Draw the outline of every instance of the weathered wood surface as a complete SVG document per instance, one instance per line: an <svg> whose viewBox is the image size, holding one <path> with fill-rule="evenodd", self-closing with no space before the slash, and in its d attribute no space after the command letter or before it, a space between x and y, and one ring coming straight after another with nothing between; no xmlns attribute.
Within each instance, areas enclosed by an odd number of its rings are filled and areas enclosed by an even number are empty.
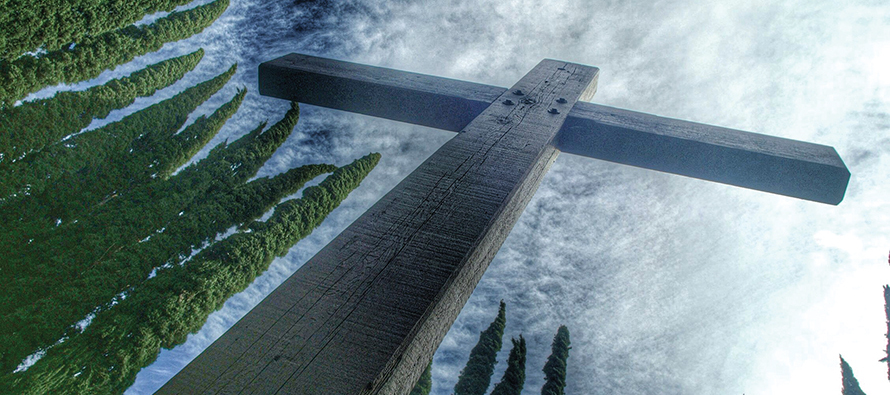
<svg viewBox="0 0 890 395"><path fill-rule="evenodd" d="M299 54L291 54L259 65L259 91L261 95L281 98L293 101L395 120L456 132L461 130L494 102L507 89L457 80Z"/></svg>
<svg viewBox="0 0 890 395"><path fill-rule="evenodd" d="M650 169L830 204L838 204L843 198L851 174L832 147L657 116L578 101L572 109L554 144L559 151ZM499 87L298 54L291 54L260 65L260 93L264 95L458 132L506 90Z"/></svg>
<svg viewBox="0 0 890 395"><path fill-rule="evenodd" d="M562 152L575 154L655 170L829 204L838 205L842 200L851 175L833 147L656 116L610 107L578 103L570 114L555 144Z"/></svg>
<svg viewBox="0 0 890 395"><path fill-rule="evenodd" d="M158 393L321 394L408 394L559 152L551 143L577 98L594 93L597 68L545 59L499 98L421 165L164 386ZM516 89L526 92L521 96L511 93ZM509 98L515 105L502 104ZM556 107L558 114L547 112Z"/></svg>

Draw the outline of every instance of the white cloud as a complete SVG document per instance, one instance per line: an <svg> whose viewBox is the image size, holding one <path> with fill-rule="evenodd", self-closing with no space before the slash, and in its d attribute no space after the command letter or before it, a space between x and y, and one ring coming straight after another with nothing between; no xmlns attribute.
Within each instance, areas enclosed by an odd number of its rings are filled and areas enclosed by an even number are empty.
<svg viewBox="0 0 890 395"><path fill-rule="evenodd" d="M234 2L224 18L200 37L139 59L145 64L204 45L208 52L200 67L181 84L193 83L238 61L240 68L232 82L252 89L243 107L212 144L245 132L260 120L279 118L287 104L255 95L256 64L287 53L297 51L508 87L545 56L601 67L598 103L832 145L844 157L853 175L847 197L838 208L566 155L556 162L439 349L434 366L434 394L449 394L472 345L493 317L500 299L508 301L507 337L523 333L530 343L525 394L536 393L542 383L541 369L557 326L568 324L573 339L567 391L571 393L780 393L840 387L837 353L850 361L866 393L887 392L886 366L876 362L885 343L880 285L890 282L885 254L890 247L890 207L886 171L890 166L890 84L886 77L886 37L890 36L890 7L872 2L766 2L513 1L448 1L428 2L361 2L295 6L290 2ZM130 393L148 393L186 362L450 137L447 133L305 106L300 126L261 173L266 176L300 164L322 161L342 164L373 150L383 152L383 160L363 185L322 227L281 259L247 291L233 299L184 345L162 353L158 363L143 371ZM505 346L498 359L505 362L509 347Z"/></svg>

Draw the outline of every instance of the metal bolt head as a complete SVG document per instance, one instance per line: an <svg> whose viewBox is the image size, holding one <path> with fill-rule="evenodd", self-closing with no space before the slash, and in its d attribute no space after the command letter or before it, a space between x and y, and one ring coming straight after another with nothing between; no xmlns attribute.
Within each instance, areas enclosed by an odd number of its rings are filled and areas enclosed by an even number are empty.
<svg viewBox="0 0 890 395"><path fill-rule="evenodd" d="M503 104L508 105L512 105L515 103L512 100L508 99L507 99L503 101Z"/></svg>
<svg viewBox="0 0 890 395"><path fill-rule="evenodd" d="M563 104L567 103L567 100L564 98L561 97L556 100L557 103Z"/></svg>
<svg viewBox="0 0 890 395"><path fill-rule="evenodd" d="M555 114L559 114L559 111L555 108L551 108L552 109L548 110L548 113Z"/></svg>
<svg viewBox="0 0 890 395"><path fill-rule="evenodd" d="M519 89L515 90L512 93L515 95L521 96L525 94Z"/></svg>

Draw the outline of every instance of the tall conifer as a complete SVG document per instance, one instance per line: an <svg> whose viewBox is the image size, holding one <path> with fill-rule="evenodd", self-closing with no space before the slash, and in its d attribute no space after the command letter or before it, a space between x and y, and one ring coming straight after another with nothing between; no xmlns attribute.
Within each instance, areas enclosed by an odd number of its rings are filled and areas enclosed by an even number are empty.
<svg viewBox="0 0 890 395"><path fill-rule="evenodd" d="M885 351L885 357L880 360L880 362L885 362L888 366L888 380L890 380L890 286L886 285L884 287L885 309L886 320L887 326L887 333L885 336L888 340L888 342Z"/></svg>
<svg viewBox="0 0 890 395"><path fill-rule="evenodd" d="M524 339L521 334L518 341L511 339L513 346L508 358L508 366L501 380L492 391L491 395L520 395L524 386L525 374L526 352L526 344Z"/></svg>
<svg viewBox="0 0 890 395"><path fill-rule="evenodd" d="M182 40L200 32L215 21L229 5L229 0L216 0L210 3L180 12L174 12L148 25L138 26L132 25L93 37L87 37L72 48L53 50L39 57L23 56L15 60L0 62L0 108L12 106L16 101L44 87L62 83L74 83L97 77L103 71L128 62L137 56L156 51L165 43Z"/></svg>
<svg viewBox="0 0 890 395"><path fill-rule="evenodd" d="M47 50L55 50L64 45L81 41L85 36L94 36L129 25L140 20L147 14L162 11L171 11L174 7L192 2L189 0L133 0L123 1L101 0L65 0L64 2L50 1L19 0L17 1L0 2L0 60L13 60L25 52L33 51L41 47Z"/></svg>
<svg viewBox="0 0 890 395"><path fill-rule="evenodd" d="M564 395L564 389L566 385L566 378L567 360L569 355L570 345L569 331L565 325L559 327L558 331L552 343L552 352L547 361L543 369L545 376L545 383L542 388L541 395Z"/></svg>
<svg viewBox="0 0 890 395"><path fill-rule="evenodd" d="M282 120L263 132L263 125L235 141L215 147L206 158L186 168L170 179L146 185L139 189L110 200L76 223L72 222L60 226L42 240L29 244L17 261L2 262L3 274L19 273L0 297L0 344L12 345L0 351L4 370L14 366L37 348L51 344L64 334L64 328L110 300L117 294L144 281L153 268L171 260L176 263L185 258L193 248L200 248L205 241L212 241L217 233L261 215L282 197L297 191L302 184L317 175L334 170L330 165L307 166L289 171L273 178L261 178L245 184L286 139L299 119L299 108L294 104Z"/></svg>
<svg viewBox="0 0 890 395"><path fill-rule="evenodd" d="M858 382L853 373L852 369L848 363L840 356L840 363L842 375L842 386L843 384L842 393L844 395L866 395L861 389Z"/></svg>
<svg viewBox="0 0 890 395"><path fill-rule="evenodd" d="M501 300L498 315L485 331L481 332L478 343L471 351L469 359L465 367L461 372L454 389L454 395L484 395L489 386L496 362L496 357L502 346L502 338L506 322L505 315L505 303Z"/></svg>
<svg viewBox="0 0 890 395"><path fill-rule="evenodd" d="M120 121L111 123L101 128L77 135L65 141L52 145L21 160L0 168L0 199L25 191L30 194L39 193L49 182L54 180L63 173L77 171L83 168L89 168L106 161L112 161L125 166L129 160L120 161L120 157L127 154L136 139L143 137L161 134L172 135L184 124L193 110L222 88L236 71L234 64L230 69L214 78L191 87L171 98L160 102L129 115Z"/></svg>
<svg viewBox="0 0 890 395"><path fill-rule="evenodd" d="M184 265L176 265L158 273L156 277L131 291L126 298L113 308L97 316L84 332L47 350L46 355L26 372L0 377L0 389L10 389L9 393L44 394L121 393L132 384L138 371L155 360L160 348L171 348L185 341L188 334L200 329L209 314L220 308L228 298L247 287L257 276L266 270L273 259L286 253L290 247L307 235L354 190L379 161L380 155L373 153L336 170L317 186L305 188L302 198L279 203L271 218L259 226L250 226L251 231L238 233L205 249Z"/></svg>
<svg viewBox="0 0 890 395"><path fill-rule="evenodd" d="M65 172L50 181L42 191L19 198L15 205L8 205L0 216L0 221L18 222L19 226L18 232L24 234L31 233L32 226L24 225L29 221L41 223L48 227L58 220L65 222L86 216L105 200L118 198L141 186L167 178L173 171L184 164L216 135L219 130L238 108L246 91L241 89L231 100L220 107L209 117L201 116L177 134L178 124L147 133L133 141L130 149L110 154L108 160L90 166L86 166L74 172Z"/></svg>
<svg viewBox="0 0 890 395"><path fill-rule="evenodd" d="M105 118L112 110L122 108L132 104L136 97L151 96L155 91L176 82L197 65L203 56L203 49L191 53L162 61L135 72L128 77L112 80L104 84L81 91L63 91L50 98L26 102L18 106L0 110L0 167L31 152L38 150L67 136L78 132L89 125L93 119Z"/></svg>

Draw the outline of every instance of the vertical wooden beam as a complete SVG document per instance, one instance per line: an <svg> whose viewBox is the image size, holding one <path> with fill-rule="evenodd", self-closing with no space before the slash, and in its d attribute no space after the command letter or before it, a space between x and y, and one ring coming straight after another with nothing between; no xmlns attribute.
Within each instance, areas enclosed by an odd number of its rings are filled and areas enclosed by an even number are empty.
<svg viewBox="0 0 890 395"><path fill-rule="evenodd" d="M316 255L171 380L157 393L322 394L408 394L558 154L551 143L578 97L593 95L598 68L545 59L509 90L505 92L459 133Z"/></svg>

